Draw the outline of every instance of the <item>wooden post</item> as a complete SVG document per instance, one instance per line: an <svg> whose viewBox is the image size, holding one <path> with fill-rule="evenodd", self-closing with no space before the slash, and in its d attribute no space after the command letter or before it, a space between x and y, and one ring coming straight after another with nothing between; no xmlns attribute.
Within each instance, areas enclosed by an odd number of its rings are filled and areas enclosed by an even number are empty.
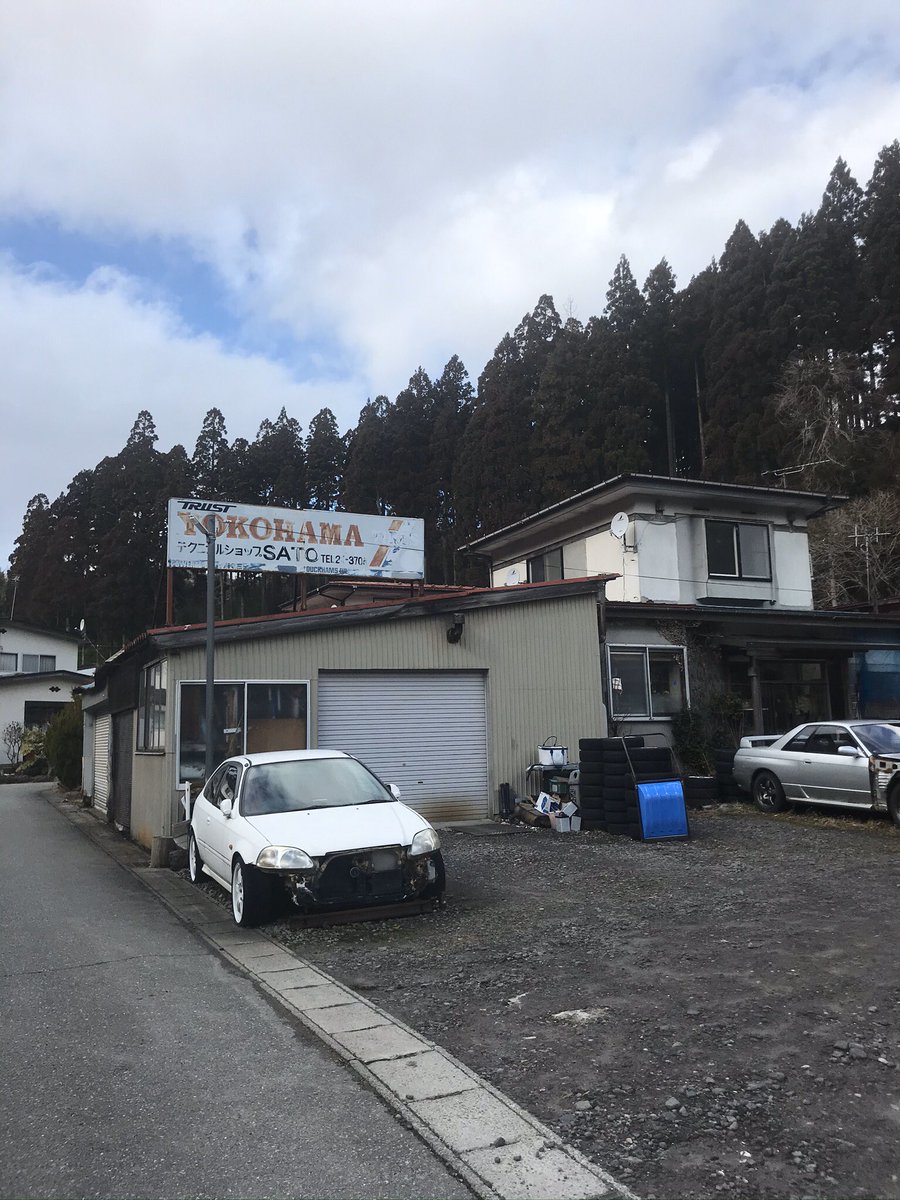
<svg viewBox="0 0 900 1200"><path fill-rule="evenodd" d="M174 568L168 566L167 570L166 589L166 605L165 622L168 627L174 624Z"/></svg>

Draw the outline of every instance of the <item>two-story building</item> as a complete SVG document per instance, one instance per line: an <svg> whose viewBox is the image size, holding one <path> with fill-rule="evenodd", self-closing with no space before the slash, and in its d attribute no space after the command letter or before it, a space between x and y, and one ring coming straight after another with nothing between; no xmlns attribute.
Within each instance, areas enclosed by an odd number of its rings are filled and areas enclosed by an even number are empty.
<svg viewBox="0 0 900 1200"><path fill-rule="evenodd" d="M814 610L807 522L845 499L825 494L644 475L623 474L469 543L463 550L488 558L492 584L515 586L518 582L616 575L607 585L603 635L603 698L611 729L663 733L673 714L710 696L729 693L743 700L745 731L779 732L803 720L856 715L900 715L889 697L898 695L896 686L885 686L886 674L899 672L897 618ZM861 685L877 673L881 690Z"/></svg>
<svg viewBox="0 0 900 1200"><path fill-rule="evenodd" d="M26 728L44 728L55 714L71 701L73 688L87 683L88 675L78 671L79 637L40 629L5 618L0 618L0 734L10 723L17 722ZM7 764L11 761L6 747L0 739L0 764Z"/></svg>

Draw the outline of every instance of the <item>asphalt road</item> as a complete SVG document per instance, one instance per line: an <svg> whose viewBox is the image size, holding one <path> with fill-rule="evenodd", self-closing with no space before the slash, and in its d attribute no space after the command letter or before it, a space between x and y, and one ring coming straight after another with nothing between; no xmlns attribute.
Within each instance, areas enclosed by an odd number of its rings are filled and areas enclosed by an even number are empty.
<svg viewBox="0 0 900 1200"><path fill-rule="evenodd" d="M0 1197L468 1197L472 1193L339 1062L178 922L141 884L81 834L42 798L39 785L8 785L0 788L0 1033Z"/></svg>

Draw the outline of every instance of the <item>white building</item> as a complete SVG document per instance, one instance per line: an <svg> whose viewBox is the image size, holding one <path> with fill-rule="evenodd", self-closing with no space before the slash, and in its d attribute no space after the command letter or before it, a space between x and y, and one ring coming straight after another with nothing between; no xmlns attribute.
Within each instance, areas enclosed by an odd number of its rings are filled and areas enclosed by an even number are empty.
<svg viewBox="0 0 900 1200"><path fill-rule="evenodd" d="M743 702L745 732L778 733L804 720L897 714L870 686L872 673L886 653L896 686L895 658L900 638L896 618L814 611L807 522L847 498L819 493L646 475L620 475L475 540L461 549L488 560L493 585L617 575L607 583L603 619L603 698L610 730L666 737L674 715L727 694Z"/></svg>
<svg viewBox="0 0 900 1200"><path fill-rule="evenodd" d="M87 683L92 672L78 672L79 637L40 629L4 618L0 620L0 765L8 764L10 760L1 732L12 722L19 722L26 728L44 728L53 716L72 700L72 688Z"/></svg>

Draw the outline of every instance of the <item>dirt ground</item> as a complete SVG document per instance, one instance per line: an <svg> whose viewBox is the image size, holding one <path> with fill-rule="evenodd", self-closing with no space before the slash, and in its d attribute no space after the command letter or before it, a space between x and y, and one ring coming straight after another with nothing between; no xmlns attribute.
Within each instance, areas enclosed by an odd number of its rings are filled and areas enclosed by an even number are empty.
<svg viewBox="0 0 900 1200"><path fill-rule="evenodd" d="M900 832L886 820L801 812L769 817L741 804L691 814L691 840L645 845L599 833L568 835L508 825L442 834L448 877L447 907L426 916L302 931L281 920L270 931L295 950L450 1050L644 1197L900 1197Z"/></svg>

